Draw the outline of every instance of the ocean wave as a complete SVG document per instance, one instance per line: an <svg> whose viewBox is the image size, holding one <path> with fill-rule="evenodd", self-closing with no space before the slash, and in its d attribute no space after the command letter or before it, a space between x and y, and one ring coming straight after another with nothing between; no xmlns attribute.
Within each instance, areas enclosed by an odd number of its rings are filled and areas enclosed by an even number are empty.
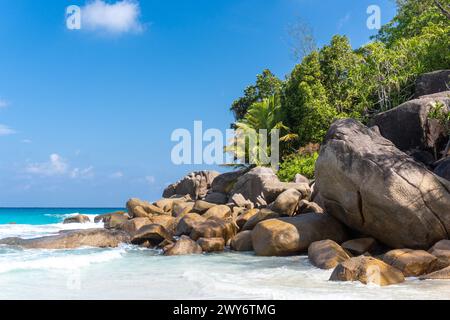
<svg viewBox="0 0 450 320"><path fill-rule="evenodd" d="M120 247L119 248L113 249L102 250L87 248L68 251L46 250L27 250L11 252L8 252L0 256L0 273L5 273L14 271L25 270L74 270L89 266L93 264L106 263L121 258L126 251L124 248Z"/></svg>
<svg viewBox="0 0 450 320"><path fill-rule="evenodd" d="M4 238L13 237L18 237L26 239L36 238L39 237L57 235L61 231L73 230L86 229L99 228L103 228L103 223L94 223L92 218L91 222L82 224L75 223L73 224L65 224L61 223L41 225L14 224L6 225L0 225L0 239Z"/></svg>

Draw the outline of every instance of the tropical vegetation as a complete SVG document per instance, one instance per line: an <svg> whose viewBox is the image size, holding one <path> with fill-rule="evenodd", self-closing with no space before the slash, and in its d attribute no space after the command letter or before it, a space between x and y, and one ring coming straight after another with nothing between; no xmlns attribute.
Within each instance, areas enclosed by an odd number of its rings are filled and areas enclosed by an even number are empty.
<svg viewBox="0 0 450 320"><path fill-rule="evenodd" d="M329 44L317 49L312 49L284 80L279 79L269 70L264 70L257 78L256 83L246 88L243 96L237 99L231 107L236 120L232 127L248 130L269 129L278 128L282 130L280 148L284 161L280 165L280 178L291 179L293 171L303 172L312 178L314 156L299 153L299 149L311 143L321 143L329 126L335 119L350 117L368 123L375 114L392 108L412 98L414 93L414 82L420 74L436 70L450 68L450 0L396 0L398 9L395 17L380 29L377 35L367 44L355 50L346 36L334 35ZM251 151L247 149L241 151L246 154Z"/></svg>

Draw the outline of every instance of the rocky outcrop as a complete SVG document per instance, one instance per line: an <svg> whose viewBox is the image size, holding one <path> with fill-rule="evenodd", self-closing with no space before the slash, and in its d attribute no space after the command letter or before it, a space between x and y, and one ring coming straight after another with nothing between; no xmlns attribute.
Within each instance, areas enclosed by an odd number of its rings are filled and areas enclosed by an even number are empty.
<svg viewBox="0 0 450 320"><path fill-rule="evenodd" d="M238 216L235 222L240 229L242 229L247 222L254 216L259 213L259 209L249 209L251 210L246 210Z"/></svg>
<svg viewBox="0 0 450 320"><path fill-rule="evenodd" d="M433 272L437 269L437 263L438 261L436 257L425 251L421 250L402 249L398 249L387 252L383 257L383 261L401 271L407 277L416 277Z"/></svg>
<svg viewBox="0 0 450 320"><path fill-rule="evenodd" d="M243 195L239 193L235 193L231 198L231 202L235 204L236 206L249 209L253 209L255 205L254 203L247 199L245 199ZM259 204L262 205L263 203L264 202L262 198L259 199Z"/></svg>
<svg viewBox="0 0 450 320"><path fill-rule="evenodd" d="M231 241L231 242L230 246L232 250L242 252L253 251L252 235L252 231L245 231L238 233Z"/></svg>
<svg viewBox="0 0 450 320"><path fill-rule="evenodd" d="M342 224L332 217L326 214L320 214L310 213L294 217L272 219L261 222L257 224L252 233L252 242L256 254L260 256L282 256L293 255L305 252L312 243L317 241L330 239L340 244L347 239L347 233Z"/></svg>
<svg viewBox="0 0 450 320"><path fill-rule="evenodd" d="M340 246L335 242L331 240L323 240L321 241L313 242L308 249L308 257L311 263L315 266L321 269L333 269L340 263L350 259L350 257L346 251Z"/></svg>
<svg viewBox="0 0 450 320"><path fill-rule="evenodd" d="M176 227L175 235L178 236L185 235L189 235L192 231L192 230L195 225L205 221L207 220L203 217L195 213L188 213L180 219Z"/></svg>
<svg viewBox="0 0 450 320"><path fill-rule="evenodd" d="M199 244L203 251L204 252L210 253L215 252L220 252L224 251L225 246L225 242L223 238L201 238L197 240L198 246Z"/></svg>
<svg viewBox="0 0 450 320"><path fill-rule="evenodd" d="M224 193L216 192L210 192L212 193L208 193L204 199L205 201L216 204L224 204L228 203L228 195Z"/></svg>
<svg viewBox="0 0 450 320"><path fill-rule="evenodd" d="M423 74L419 76L416 82L415 96L418 97L446 91L450 89L450 70L438 70L433 72Z"/></svg>
<svg viewBox="0 0 450 320"><path fill-rule="evenodd" d="M194 200L203 199L206 195L208 191L211 187L213 181L220 173L213 171L200 171L198 172L193 172L188 175L178 182L170 186L164 190L163 197L165 198L169 198L176 195L188 195Z"/></svg>
<svg viewBox="0 0 450 320"><path fill-rule="evenodd" d="M203 214L213 207L217 206L215 205L217 204L207 202L202 200L197 200L194 205L192 211L192 212L200 214Z"/></svg>
<svg viewBox="0 0 450 320"><path fill-rule="evenodd" d="M148 218L135 218L133 219L127 220L125 223L121 224L120 229L130 234L133 234L138 230L144 226L150 224L152 224L152 221Z"/></svg>
<svg viewBox="0 0 450 320"><path fill-rule="evenodd" d="M244 169L236 171L230 172L218 175L213 181L211 185L211 188L212 192L217 192L227 194L229 194L233 188L238 179L243 175L249 171L248 169Z"/></svg>
<svg viewBox="0 0 450 320"><path fill-rule="evenodd" d="M273 203L268 207L273 211L286 216L292 216L296 214L298 209L299 203L302 198L302 194L298 191L294 189L288 189L279 195Z"/></svg>
<svg viewBox="0 0 450 320"><path fill-rule="evenodd" d="M128 217L127 213L124 211L116 211L118 212L113 212L100 215L99 215L94 218L94 222L97 223L105 222L113 215L124 215Z"/></svg>
<svg viewBox="0 0 450 320"><path fill-rule="evenodd" d="M197 223L192 226L192 230L190 234L190 239L197 240L201 238L222 238L227 242L235 236L237 232L237 226L233 222L229 221L225 221L221 219L217 218L210 218L203 222Z"/></svg>
<svg viewBox="0 0 450 320"><path fill-rule="evenodd" d="M175 217L179 217L184 215L192 211L195 204L194 202L174 202L172 208L171 214Z"/></svg>
<svg viewBox="0 0 450 320"><path fill-rule="evenodd" d="M372 283L381 286L391 285L401 283L405 281L403 274L395 268L390 266L382 261L372 257L362 256L349 259L339 264L335 269L330 277L330 281L359 281L364 284Z"/></svg>
<svg viewBox="0 0 450 320"><path fill-rule="evenodd" d="M174 235L177 224L177 219L171 216L163 215L159 216L153 216L148 219L152 223L150 224L155 224L163 226L168 232L169 234Z"/></svg>
<svg viewBox="0 0 450 320"><path fill-rule="evenodd" d="M186 196L175 196L171 198L164 198L159 200L154 203L154 205L161 209L165 212L169 214L171 214L172 213L174 204L188 202L192 200L190 196L188 195L184 195Z"/></svg>
<svg viewBox="0 0 450 320"><path fill-rule="evenodd" d="M232 213L230 208L228 206L224 205L219 205L211 208L204 214L202 216L207 219L211 218L226 219L230 218Z"/></svg>
<svg viewBox="0 0 450 320"><path fill-rule="evenodd" d="M429 253L436 257L438 259L437 266L438 269L442 269L447 267L450 266L450 240L441 240L432 247L429 251Z"/></svg>
<svg viewBox="0 0 450 320"><path fill-rule="evenodd" d="M251 201L256 207L260 207L262 203L268 204L273 202L280 194L289 189L295 189L301 193L303 199L307 199L311 194L311 190L308 184L304 183L287 183L281 182L271 168L261 167L256 167L240 177L239 177L230 193L230 199L236 194L241 194L246 199Z"/></svg>
<svg viewBox="0 0 450 320"><path fill-rule="evenodd" d="M310 183L309 179L304 176L300 174L296 174L294 180L295 183L304 184L308 184Z"/></svg>
<svg viewBox="0 0 450 320"><path fill-rule="evenodd" d="M168 213L161 208L146 201L141 200L136 198L132 198L127 202L126 206L128 213L128 214L131 218L140 217L148 217L152 215L164 215Z"/></svg>
<svg viewBox="0 0 450 320"><path fill-rule="evenodd" d="M280 214L269 209L265 208L260 210L255 214L250 217L247 222L243 225L242 229L243 231L248 230L253 230L257 224L263 221L280 217Z"/></svg>
<svg viewBox="0 0 450 320"><path fill-rule="evenodd" d="M357 239L353 239L345 242L341 245L343 249L344 249L352 254L352 255L357 256L372 252L377 246L377 242L375 239L371 238L361 238Z"/></svg>
<svg viewBox="0 0 450 320"><path fill-rule="evenodd" d="M301 200L298 205L297 214L312 213L324 213L324 212L323 208L318 205L317 203L308 201L306 200Z"/></svg>
<svg viewBox="0 0 450 320"><path fill-rule="evenodd" d="M187 236L182 236L176 243L165 247L165 255L168 256L187 255L200 254L202 253L202 249L199 244L198 244Z"/></svg>
<svg viewBox="0 0 450 320"><path fill-rule="evenodd" d="M0 240L0 245L18 246L27 249L74 249L82 247L97 247L101 248L116 247L121 243L130 243L130 236L125 232L117 230L95 229L88 229L86 230L78 230L62 232L58 235L32 239L8 238Z"/></svg>
<svg viewBox="0 0 450 320"><path fill-rule="evenodd" d="M421 276L419 279L422 280L446 280L450 279L450 267L446 267L446 268L436 271L426 275Z"/></svg>
<svg viewBox="0 0 450 320"><path fill-rule="evenodd" d="M116 229L116 228L120 229L122 225L128 221L129 219L128 215L117 213L113 213L103 219L104 227L107 229Z"/></svg>
<svg viewBox="0 0 450 320"><path fill-rule="evenodd" d="M324 210L351 228L373 237L394 248L427 249L437 241L447 238L450 230L450 216L447 211L450 206L450 186L397 148L388 140L353 119L337 120L329 130L316 165L316 182L325 206Z"/></svg>
<svg viewBox="0 0 450 320"><path fill-rule="evenodd" d="M80 223L78 224L88 223L90 222L90 218L88 216L79 214L79 215L74 216L64 219L63 224L65 224Z"/></svg>
<svg viewBox="0 0 450 320"><path fill-rule="evenodd" d="M141 245L147 242L149 247L154 247L158 245L165 240L172 240L172 236L169 233L163 226L155 224L149 224L151 225L146 225L142 227L137 231L133 235L131 242L132 244Z"/></svg>
<svg viewBox="0 0 450 320"><path fill-rule="evenodd" d="M430 150L434 148L441 150L446 142L447 135L444 127L437 121L429 118L429 113L432 108L434 103L438 102L443 103L448 110L450 110L450 91L421 97L418 99L408 101L401 105L395 108L377 115L373 118L372 125L378 126L381 135L395 144L400 150L405 151L417 149L420 150Z"/></svg>
<svg viewBox="0 0 450 320"><path fill-rule="evenodd" d="M438 164L434 170L434 173L439 176L449 181L450 181L450 157L447 157L438 163Z"/></svg>

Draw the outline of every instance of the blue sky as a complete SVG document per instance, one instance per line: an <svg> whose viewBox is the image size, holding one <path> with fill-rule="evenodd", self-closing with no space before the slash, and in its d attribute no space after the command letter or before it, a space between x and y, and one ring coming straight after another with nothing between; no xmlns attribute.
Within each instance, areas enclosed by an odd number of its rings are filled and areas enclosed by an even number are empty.
<svg viewBox="0 0 450 320"><path fill-rule="evenodd" d="M383 24L395 15L394 1L339 0L270 0L194 0L136 1L108 15L100 11L107 6L101 2L86 20L81 30L67 30L64 12L69 5L89 6L85 0L0 0L0 206L56 206L71 207L90 206L121 206L132 196L156 200L167 183L174 182L193 169L217 169L209 166L172 165L170 155L174 144L170 139L172 131L178 128L192 129L194 120L202 120L205 128L227 129L233 118L228 107L264 68L268 68L283 79L295 65L289 46L288 27L300 19L310 25L319 45L327 44L333 34L345 34L350 38L353 46L357 47L367 42L374 31L366 29L367 7L372 4L380 5ZM106 1L110 6L117 1Z"/></svg>

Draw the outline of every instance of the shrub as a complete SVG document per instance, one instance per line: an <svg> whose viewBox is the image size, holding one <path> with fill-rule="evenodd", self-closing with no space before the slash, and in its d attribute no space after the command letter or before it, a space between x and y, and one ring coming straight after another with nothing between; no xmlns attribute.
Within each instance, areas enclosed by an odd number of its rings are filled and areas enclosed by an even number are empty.
<svg viewBox="0 0 450 320"><path fill-rule="evenodd" d="M314 179L315 164L317 159L319 155L318 150L319 146L316 144L310 144L305 147L300 149L298 153L292 154L286 157L280 165L280 168L277 174L280 180L289 182L294 180L296 174L301 174L306 177L310 179Z"/></svg>

